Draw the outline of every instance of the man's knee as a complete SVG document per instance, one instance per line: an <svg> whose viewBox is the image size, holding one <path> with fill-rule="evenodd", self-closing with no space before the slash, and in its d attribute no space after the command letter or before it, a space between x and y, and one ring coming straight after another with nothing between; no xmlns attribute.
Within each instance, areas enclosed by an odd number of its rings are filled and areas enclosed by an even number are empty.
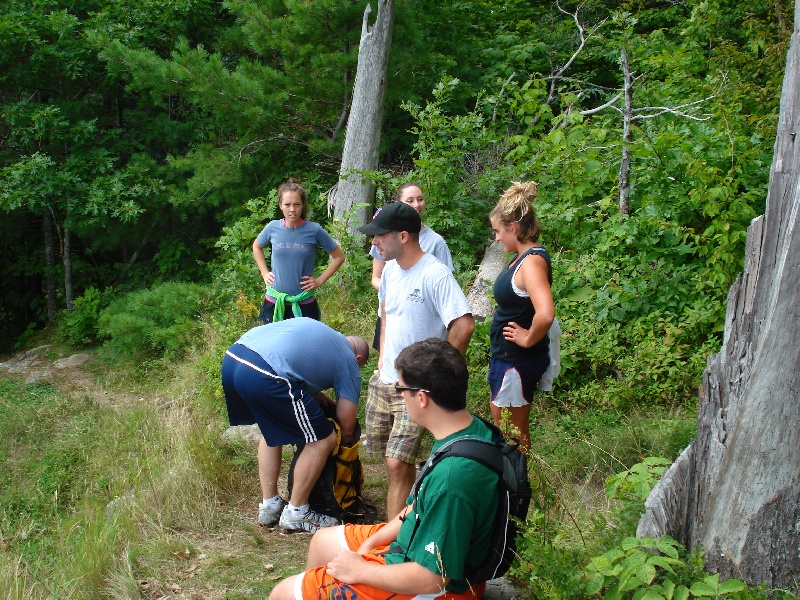
<svg viewBox="0 0 800 600"><path fill-rule="evenodd" d="M342 550L339 534L340 527L329 527L319 529L312 537L309 548L306 569L310 569L316 567L325 565Z"/></svg>
<svg viewBox="0 0 800 600"><path fill-rule="evenodd" d="M274 587L269 596L269 600L294 600L294 584L296 577L302 576L303 574L289 577L281 581Z"/></svg>
<svg viewBox="0 0 800 600"><path fill-rule="evenodd" d="M415 471L414 465L405 462L399 459L388 457L386 457L387 472L390 480L399 481L408 480L409 478L413 479Z"/></svg>
<svg viewBox="0 0 800 600"><path fill-rule="evenodd" d="M329 454L333 450L337 443L337 436L334 430L328 437L318 441L322 444L321 448L324 448Z"/></svg>
<svg viewBox="0 0 800 600"><path fill-rule="evenodd" d="M334 431L327 437L305 444L304 451L307 449L312 453L328 454L332 451L336 444L337 440L336 432Z"/></svg>

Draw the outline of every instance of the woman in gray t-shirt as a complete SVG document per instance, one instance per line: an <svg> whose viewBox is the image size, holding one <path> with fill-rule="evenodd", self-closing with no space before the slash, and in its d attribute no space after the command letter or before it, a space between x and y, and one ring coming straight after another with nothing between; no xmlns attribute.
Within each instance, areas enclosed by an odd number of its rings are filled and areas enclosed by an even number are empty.
<svg viewBox="0 0 800 600"><path fill-rule="evenodd" d="M321 315L314 291L327 281L345 261L344 253L336 241L318 224L307 220L307 193L298 180L290 178L278 188L279 207L284 215L283 219L270 221L253 242L253 255L267 289L259 317L265 324L296 316L305 316L320 320ZM330 256L328 267L317 277L313 276L317 247L322 247ZM263 248L271 246L270 270L267 265Z"/></svg>

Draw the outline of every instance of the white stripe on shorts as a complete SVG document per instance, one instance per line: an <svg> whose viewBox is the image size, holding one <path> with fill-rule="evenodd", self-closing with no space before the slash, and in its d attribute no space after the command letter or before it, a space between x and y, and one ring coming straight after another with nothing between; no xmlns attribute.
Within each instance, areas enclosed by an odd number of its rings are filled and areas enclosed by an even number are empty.
<svg viewBox="0 0 800 600"><path fill-rule="evenodd" d="M492 402L495 406L503 408L518 407L527 406L529 403L524 399L521 379L519 374L515 367L509 367L504 374L501 386Z"/></svg>
<svg viewBox="0 0 800 600"><path fill-rule="evenodd" d="M293 407L296 420L301 432L305 439L306 443L317 441L317 437L314 431L304 405L302 391L299 399L293 396L291 382L287 379L276 374L259 367L248 361L239 357L227 350L226 354L238 362L247 366L260 373L272 378L286 383L288 391Z"/></svg>

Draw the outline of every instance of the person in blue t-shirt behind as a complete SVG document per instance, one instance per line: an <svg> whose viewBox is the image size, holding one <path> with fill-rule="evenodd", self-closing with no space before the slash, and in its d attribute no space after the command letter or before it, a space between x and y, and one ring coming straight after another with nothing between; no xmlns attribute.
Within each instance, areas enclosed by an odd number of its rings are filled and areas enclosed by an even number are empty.
<svg viewBox="0 0 800 600"><path fill-rule="evenodd" d="M320 321L321 313L313 291L321 286L344 264L345 256L339 244L318 224L307 220L307 192L297 179L290 178L278 188L279 207L284 215L283 219L270 221L253 242L253 255L263 280L267 287L259 318L265 324L303 315ZM317 277L313 276L317 247L322 247L330 256L328 267ZM270 271L265 258L264 248L271 245Z"/></svg>
<svg viewBox="0 0 800 600"><path fill-rule="evenodd" d="M337 520L310 509L308 501L312 489L337 441L336 433L319 404L334 403L343 445L353 444L356 432L356 421L361 383L360 369L368 360L369 346L361 337L343 335L323 323L309 318L300 317L252 328L228 349L222 361L221 376L229 420L232 426L257 424L263 436L258 447L259 478L263 497L258 514L258 524L269 527L280 524L281 530L313 532L320 528L337 524ZM277 492L284 444L304 445L296 464L291 494L288 504ZM321 392L333 388L335 401Z"/></svg>

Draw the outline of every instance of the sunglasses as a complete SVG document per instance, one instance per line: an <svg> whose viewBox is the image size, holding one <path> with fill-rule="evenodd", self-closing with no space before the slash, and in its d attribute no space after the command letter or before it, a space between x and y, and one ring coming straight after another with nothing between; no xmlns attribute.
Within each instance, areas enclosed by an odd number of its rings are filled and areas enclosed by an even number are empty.
<svg viewBox="0 0 800 600"><path fill-rule="evenodd" d="M412 387L395 384L395 390L397 395L400 395L403 391L416 392L421 391L430 394L430 391L422 388L416 387Z"/></svg>

